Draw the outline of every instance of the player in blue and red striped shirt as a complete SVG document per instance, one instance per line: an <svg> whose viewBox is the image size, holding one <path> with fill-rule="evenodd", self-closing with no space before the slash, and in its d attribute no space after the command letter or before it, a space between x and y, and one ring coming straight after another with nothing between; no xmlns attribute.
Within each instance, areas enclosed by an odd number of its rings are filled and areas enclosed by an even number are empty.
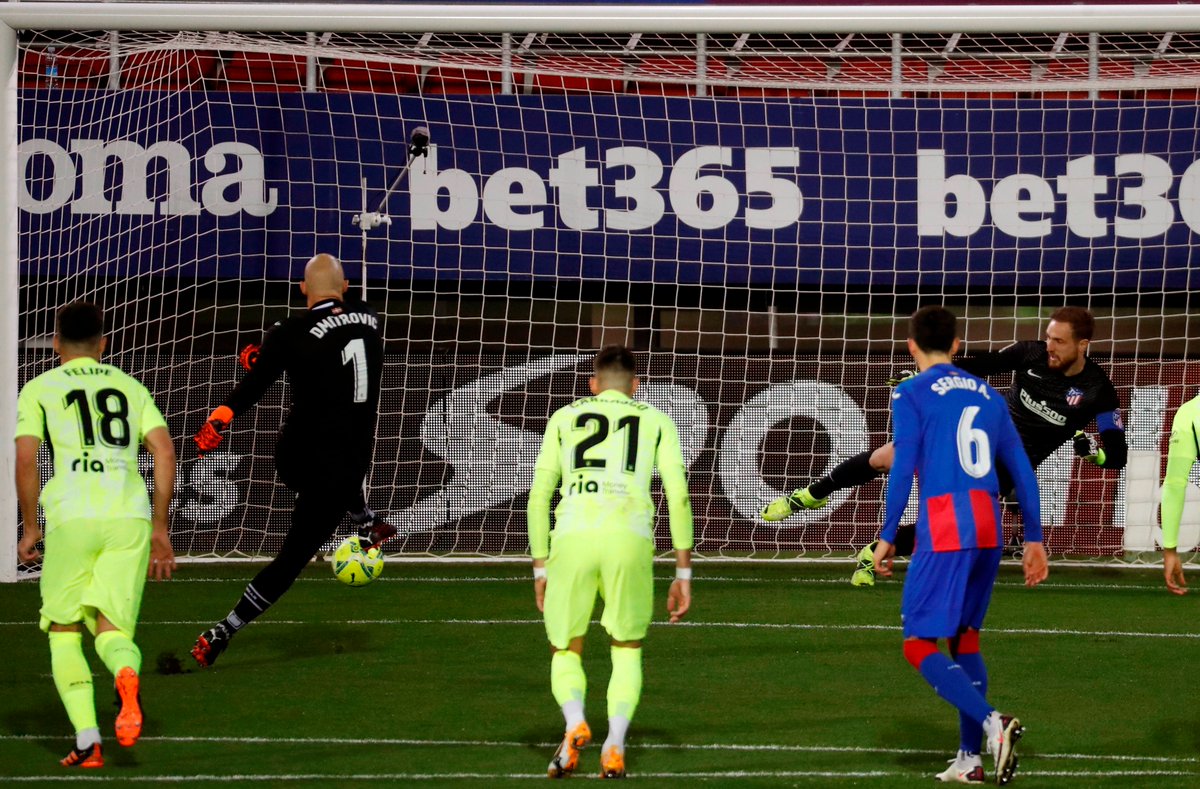
<svg viewBox="0 0 1200 789"><path fill-rule="evenodd" d="M903 590L902 611L905 656L940 696L960 710L961 743L956 759L937 779L950 782L983 783L984 775L979 749L983 736L994 759L997 784L1009 783L1018 765L1014 747L1023 731L1017 718L1001 714L986 701L987 673L979 648L979 633L985 617L1001 557L1002 533L996 463L1001 463L1013 479L1025 521L1024 573L1028 587L1045 580L1049 571L1042 539L1039 493L1034 472L1003 397L982 380L952 365L951 358L959 348L955 316L943 307L923 307L910 320L908 347L921 373L897 386L892 395L895 456L887 490L885 520L874 558L877 573L890 577L897 528L910 495L914 472L920 480L915 549ZM949 658L937 649L940 637L949 640Z"/></svg>

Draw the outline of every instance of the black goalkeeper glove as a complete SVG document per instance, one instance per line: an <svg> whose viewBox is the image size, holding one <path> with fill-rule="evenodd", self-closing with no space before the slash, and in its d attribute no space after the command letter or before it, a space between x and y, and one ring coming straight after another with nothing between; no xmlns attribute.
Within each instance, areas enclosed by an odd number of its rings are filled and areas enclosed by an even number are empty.
<svg viewBox="0 0 1200 789"><path fill-rule="evenodd" d="M917 371L906 369L901 371L896 375L886 380L889 387L895 387L917 375Z"/></svg>
<svg viewBox="0 0 1200 789"><path fill-rule="evenodd" d="M1077 431L1073 438L1073 448L1076 455L1084 460L1091 462L1098 466L1104 466L1105 454L1103 449L1099 447L1096 438L1082 431Z"/></svg>

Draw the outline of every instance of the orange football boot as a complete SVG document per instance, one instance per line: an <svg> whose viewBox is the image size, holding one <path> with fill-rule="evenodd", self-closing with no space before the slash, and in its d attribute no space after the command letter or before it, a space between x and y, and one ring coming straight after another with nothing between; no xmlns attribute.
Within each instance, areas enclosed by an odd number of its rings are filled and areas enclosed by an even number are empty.
<svg viewBox="0 0 1200 789"><path fill-rule="evenodd" d="M592 735L587 722L582 722L573 729L566 733L562 742L556 751L547 769L547 775L551 778L563 778L571 775L577 767L581 749L591 741Z"/></svg>
<svg viewBox="0 0 1200 789"><path fill-rule="evenodd" d="M127 666L118 673L115 684L118 697L121 706L115 721L115 731L118 743L125 748L135 744L142 731L143 716L140 704L139 687L139 678L133 668Z"/></svg>
<svg viewBox="0 0 1200 789"><path fill-rule="evenodd" d="M104 763L101 750L101 745L97 743L81 751L77 748L73 748L71 752L64 758L60 762L61 765L67 767L98 768L103 767Z"/></svg>
<svg viewBox="0 0 1200 789"><path fill-rule="evenodd" d="M603 751L601 762L601 778L608 779L621 779L626 777L625 768L624 753L622 749L614 745L607 748Z"/></svg>

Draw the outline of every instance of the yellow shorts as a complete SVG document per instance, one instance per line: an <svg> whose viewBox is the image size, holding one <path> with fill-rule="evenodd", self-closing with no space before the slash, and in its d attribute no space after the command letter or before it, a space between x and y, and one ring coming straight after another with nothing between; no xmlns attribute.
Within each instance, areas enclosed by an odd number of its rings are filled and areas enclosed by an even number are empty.
<svg viewBox="0 0 1200 789"><path fill-rule="evenodd" d="M137 519L90 520L75 519L47 529L40 587L42 600L40 627L44 632L53 624L67 625L82 622L95 634L97 614L102 614L117 628L132 638L135 632L148 566L151 529L150 521Z"/></svg>
<svg viewBox="0 0 1200 789"><path fill-rule="evenodd" d="M544 604L544 618L548 639L557 649L566 649L571 639L584 635L588 628L597 593L605 601L601 623L614 641L641 641L645 636L652 616L654 542L624 529L598 528L570 532L554 538L546 565L547 583Z"/></svg>

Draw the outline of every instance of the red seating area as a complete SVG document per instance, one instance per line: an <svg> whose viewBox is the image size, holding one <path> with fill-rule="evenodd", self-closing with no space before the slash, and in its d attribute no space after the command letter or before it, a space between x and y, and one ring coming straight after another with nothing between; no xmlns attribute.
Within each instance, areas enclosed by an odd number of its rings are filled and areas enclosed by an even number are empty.
<svg viewBox="0 0 1200 789"><path fill-rule="evenodd" d="M836 64L833 79L851 82L870 82L880 84L893 83L893 63L890 57L849 57ZM901 62L902 95L911 96L913 91L919 91L923 84L929 83L929 67L927 62L910 60ZM856 97L888 97L893 95L892 90L884 89L856 90L857 89L838 90L838 95Z"/></svg>
<svg viewBox="0 0 1200 789"><path fill-rule="evenodd" d="M1029 83L1032 79L1032 63L1029 59L1017 58L991 59L978 58L948 60L941 68L940 78L946 81L959 81L966 80L1023 83ZM1001 92L970 89L938 93L945 98L975 98L1014 99L1019 93L1021 89L1014 86L1014 90Z"/></svg>
<svg viewBox="0 0 1200 789"><path fill-rule="evenodd" d="M891 57L833 57L749 55L737 58L708 57L707 64L708 95L779 98L831 95L850 97L889 97L892 89L852 87L854 83L890 84L893 78ZM119 59L119 85L131 89L299 92L307 87L308 63L304 55L252 52L221 53L197 50L168 49L132 52ZM1024 95L1051 98L1087 98L1087 90L1065 82L1087 80L1089 65L1087 57L954 57L940 61L902 60L902 95L1005 99ZM514 93L562 94L583 93L627 93L663 96L686 96L697 94L696 59L691 55L597 56L554 55L511 59L512 75ZM502 93L506 75L499 55L482 54L431 67L356 59L321 59L315 88L326 92L421 93L439 95ZM112 64L107 50L70 47L21 50L18 87L30 89L108 89ZM1137 74L1152 77L1179 72L1177 62L1157 61L1139 65L1130 60L1103 59L1099 64L1099 79L1128 79ZM1167 88L1131 92L1149 98L1196 100L1200 90ZM1012 91L984 90L970 86L970 82L1014 82ZM847 87L835 89L787 86L786 82L839 82ZM929 91L929 82L964 82L963 89ZM1065 90L1032 91L1022 85L1063 82ZM1122 91L1101 90L1100 98L1119 98ZM742 80L768 83L759 85L741 84Z"/></svg>
<svg viewBox="0 0 1200 789"><path fill-rule="evenodd" d="M103 50L72 47L64 47L60 49L22 50L18 70L18 86L22 88L39 89L57 86L66 89L82 89L107 87L110 67L109 53Z"/></svg>
<svg viewBox="0 0 1200 789"><path fill-rule="evenodd" d="M688 56L650 56L641 58L631 63L632 74L648 78L644 79L630 79L627 83L628 92L644 95L673 96L696 95L697 64L695 58ZM708 79L725 79L728 75L727 67L722 60L710 56L706 61L706 74ZM726 91L722 85L708 85L708 95L718 95Z"/></svg>
<svg viewBox="0 0 1200 789"><path fill-rule="evenodd" d="M1147 91L1147 96L1151 98L1181 101L1197 101L1200 97L1200 89L1192 88L1154 88ZM1149 64L1147 76L1154 78L1162 78L1178 72L1178 67L1175 63L1160 61L1154 61Z"/></svg>
<svg viewBox="0 0 1200 789"><path fill-rule="evenodd" d="M299 92L305 89L307 82L307 59L299 55L252 52L237 52L224 65L224 78L230 91Z"/></svg>
<svg viewBox="0 0 1200 789"><path fill-rule="evenodd" d="M354 91L398 94L414 92L419 82L420 74L420 67L410 64L402 64L387 62L370 62L362 60L338 59L327 65L322 72L325 90L332 92L345 92Z"/></svg>
<svg viewBox="0 0 1200 789"><path fill-rule="evenodd" d="M831 63L823 59L811 57L750 57L742 59L737 65L735 76L740 79L782 83L793 81L824 81L828 79L828 74ZM776 86L738 85L727 90L727 94L749 97L793 97L814 95L814 89Z"/></svg>
<svg viewBox="0 0 1200 789"><path fill-rule="evenodd" d="M624 61L615 57L563 57L543 57L537 61L532 81L532 93L623 93L626 78ZM561 72L585 72L565 74Z"/></svg>
<svg viewBox="0 0 1200 789"><path fill-rule="evenodd" d="M468 62L457 60L454 65L435 66L430 69L422 87L424 93L445 95L490 94L503 92L503 70L501 58L477 56ZM524 74L513 72L514 81L524 81ZM513 86L513 92L524 92L521 86ZM519 66L520 61L514 58L513 63L514 68Z"/></svg>
<svg viewBox="0 0 1200 789"><path fill-rule="evenodd" d="M136 89L201 90L207 88L207 81L216 76L219 60L215 53L190 50L154 50L131 53L124 58L121 65L121 87Z"/></svg>

